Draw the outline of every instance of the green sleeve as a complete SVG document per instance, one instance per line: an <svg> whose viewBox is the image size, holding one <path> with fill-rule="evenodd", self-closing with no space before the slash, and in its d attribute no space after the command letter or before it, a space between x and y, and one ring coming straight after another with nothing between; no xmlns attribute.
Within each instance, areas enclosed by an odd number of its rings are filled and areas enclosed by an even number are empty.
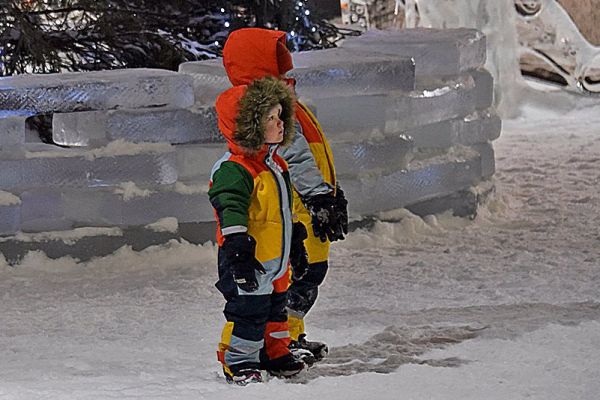
<svg viewBox="0 0 600 400"><path fill-rule="evenodd" d="M236 162L224 161L213 175L212 180L212 186L208 193L210 201L217 213L221 229L232 227L247 227L248 219L248 210L253 189L254 183L252 175L242 166Z"/></svg>

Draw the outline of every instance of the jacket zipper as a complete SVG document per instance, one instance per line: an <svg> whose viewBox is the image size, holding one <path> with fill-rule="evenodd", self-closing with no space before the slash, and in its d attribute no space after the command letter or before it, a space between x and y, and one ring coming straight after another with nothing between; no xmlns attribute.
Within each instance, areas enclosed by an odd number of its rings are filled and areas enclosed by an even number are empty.
<svg viewBox="0 0 600 400"><path fill-rule="evenodd" d="M279 271L284 267L284 261L289 260L289 250L286 255L287 246L286 235L286 219L284 209L284 201L283 190L286 190L287 196L287 207L291 210L289 202L290 199L286 184L282 174L277 169L277 165L273 159L273 155L277 149L277 145L270 147L266 157L265 158L265 163L273 176L277 185L279 201L280 201L280 212L282 223L282 258L281 256Z"/></svg>

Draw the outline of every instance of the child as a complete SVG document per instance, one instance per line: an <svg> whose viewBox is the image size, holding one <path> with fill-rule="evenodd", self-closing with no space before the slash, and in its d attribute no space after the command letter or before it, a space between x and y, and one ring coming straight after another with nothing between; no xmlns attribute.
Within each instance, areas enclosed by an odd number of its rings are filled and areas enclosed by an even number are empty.
<svg viewBox="0 0 600 400"><path fill-rule="evenodd" d="M289 144L294 133L294 100L291 92L285 84L275 78L263 78L244 85L234 87L219 95L216 104L219 128L227 140L229 150L215 165L212 170L209 197L217 218L218 265L219 279L216 285L226 299L224 312L227 322L223 330L218 355L227 381L242 385L262 381L260 369L265 369L273 375L287 377L297 374L305 367L305 363L289 351L290 342L285 304L290 272L288 263L290 258L299 265L308 264L302 243L307 231L301 223L292 224L292 191L286 162L276 153L279 146ZM290 255L292 242L297 244Z"/></svg>
<svg viewBox="0 0 600 400"><path fill-rule="evenodd" d="M311 310L317 299L319 287L324 281L328 269L329 247L331 241L342 240L348 231L348 221L347 202L337 180L332 153L326 137L317 120L307 107L297 102L295 113L298 131L289 147L280 153L289 165L290 176L295 189L294 196L298 201L294 201L294 214L308 227L309 235L304 244L308 253L309 266L301 271L294 271L292 283L288 291L287 303L292 351L302 357L307 364L311 364L322 359L328 353L328 346L324 342L307 340L304 327L304 317ZM244 85L253 80L269 76L279 78L294 87L295 81L286 77L286 73L294 67L292 57L286 46L286 32L255 28L244 28L233 32L229 36L223 50L223 64L232 85Z"/></svg>

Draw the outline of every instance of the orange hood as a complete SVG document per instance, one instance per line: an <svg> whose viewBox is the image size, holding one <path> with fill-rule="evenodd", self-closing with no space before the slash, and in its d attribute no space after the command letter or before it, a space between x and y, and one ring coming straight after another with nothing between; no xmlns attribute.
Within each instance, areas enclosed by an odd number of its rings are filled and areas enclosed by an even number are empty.
<svg viewBox="0 0 600 400"><path fill-rule="evenodd" d="M223 63L230 82L235 86L248 84L254 80L269 76L280 77L293 68L292 57L286 46L286 33L282 31L277 31L259 28L245 28L234 31L230 34L224 46L223 53Z"/></svg>
<svg viewBox="0 0 600 400"><path fill-rule="evenodd" d="M247 89L246 85L241 86L236 86L229 89L222 93L217 99L215 105L218 117L218 128L226 139L228 147L233 154L243 154L244 152L243 148L236 143L234 137L236 130L236 120L239 110L239 101L244 95Z"/></svg>

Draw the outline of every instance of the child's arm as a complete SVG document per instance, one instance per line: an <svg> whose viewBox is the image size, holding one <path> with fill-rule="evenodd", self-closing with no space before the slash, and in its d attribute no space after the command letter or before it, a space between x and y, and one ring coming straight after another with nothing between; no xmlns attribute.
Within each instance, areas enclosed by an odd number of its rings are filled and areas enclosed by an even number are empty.
<svg viewBox="0 0 600 400"><path fill-rule="evenodd" d="M212 180L212 185L208 193L210 201L217 213L221 230L223 236L234 233L247 232L248 214L248 210L253 189L254 181L251 174L243 167L237 163L229 161L224 161L213 175Z"/></svg>
<svg viewBox="0 0 600 400"><path fill-rule="evenodd" d="M247 170L237 163L224 161L213 175L212 180L212 185L209 191L209 198L216 211L224 241L221 247L225 265L229 268L238 287L247 292L252 292L258 290L258 282L255 275L255 270L262 274L266 273L265 269L255 257L256 241L247 233L248 215L248 210L253 189L253 177Z"/></svg>

